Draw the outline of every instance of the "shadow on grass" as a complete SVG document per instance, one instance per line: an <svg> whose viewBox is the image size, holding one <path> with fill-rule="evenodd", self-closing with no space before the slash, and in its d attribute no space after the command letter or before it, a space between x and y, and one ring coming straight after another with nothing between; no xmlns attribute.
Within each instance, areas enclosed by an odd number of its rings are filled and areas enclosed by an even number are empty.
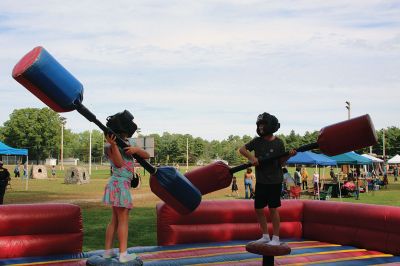
<svg viewBox="0 0 400 266"><path fill-rule="evenodd" d="M104 249L105 232L107 224L108 224L111 218L111 208L94 204L87 203L89 204L81 205L83 218L84 237L83 250L86 251L90 251ZM136 207L130 212L129 225L128 247L145 246L152 246L157 245L156 241L156 212L155 207ZM114 247L118 247L118 241L115 241Z"/></svg>

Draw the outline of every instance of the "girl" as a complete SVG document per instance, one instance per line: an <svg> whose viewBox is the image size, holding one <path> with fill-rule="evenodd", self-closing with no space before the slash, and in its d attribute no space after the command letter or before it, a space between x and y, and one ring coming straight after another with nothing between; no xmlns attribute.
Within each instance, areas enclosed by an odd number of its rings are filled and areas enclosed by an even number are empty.
<svg viewBox="0 0 400 266"><path fill-rule="evenodd" d="M116 255L113 252L113 243L116 235L118 237L120 254L119 261L123 263L137 259L135 253L128 254L127 251L129 210L132 208L132 198L130 192L130 183L134 173L134 162L131 155L136 154L144 159L148 159L150 157L148 153L141 148L130 146L123 149L117 146L115 135L106 135L107 144L105 148L107 156L113 169L112 174L105 188L103 199L104 204L112 206L112 217L110 222L107 226L105 240L105 251L103 257L108 259ZM127 110L108 118L107 126L113 130L117 134L125 141L129 143L129 139L137 129L136 124L132 121L133 117Z"/></svg>
<svg viewBox="0 0 400 266"><path fill-rule="evenodd" d="M236 176L233 176L232 180L231 191L231 196L233 196L234 192L238 198L239 197L238 190L237 181Z"/></svg>

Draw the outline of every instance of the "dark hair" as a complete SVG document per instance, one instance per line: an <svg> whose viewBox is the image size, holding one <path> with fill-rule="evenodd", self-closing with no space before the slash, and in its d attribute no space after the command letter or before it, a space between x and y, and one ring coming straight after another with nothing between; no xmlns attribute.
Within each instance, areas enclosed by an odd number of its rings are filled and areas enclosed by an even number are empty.
<svg viewBox="0 0 400 266"><path fill-rule="evenodd" d="M282 170L283 173L288 173L288 171L286 167L283 167Z"/></svg>
<svg viewBox="0 0 400 266"><path fill-rule="evenodd" d="M252 172L252 168L247 168L247 173L251 173Z"/></svg>

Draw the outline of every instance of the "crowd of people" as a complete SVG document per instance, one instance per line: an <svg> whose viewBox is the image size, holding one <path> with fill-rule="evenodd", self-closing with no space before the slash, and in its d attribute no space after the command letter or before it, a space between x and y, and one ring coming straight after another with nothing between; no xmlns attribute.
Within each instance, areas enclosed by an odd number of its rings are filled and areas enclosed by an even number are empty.
<svg viewBox="0 0 400 266"><path fill-rule="evenodd" d="M335 173L335 170L332 166L329 171L329 178L323 181L321 180L318 172L314 170L311 176L309 174L307 168L303 166L304 167L297 166L294 170L293 174L289 173L288 168L284 166L282 169L283 177L281 198L284 199L295 198L299 198L301 193L317 196L321 191L326 190L325 184L326 186L328 184L332 186L332 197L345 196L354 196L358 193L386 188L389 182L388 181L387 172L383 170L381 176L377 174L375 170L364 172L360 171L358 167L354 170L350 169L347 175L342 172ZM244 199L254 199L254 193L255 177L252 168L248 168L243 176L244 184ZM233 178L231 189L231 196L239 197L239 189L237 176ZM395 183L398 179L399 173L399 169L397 165L394 165L392 171ZM357 184L358 183L359 188L357 191Z"/></svg>

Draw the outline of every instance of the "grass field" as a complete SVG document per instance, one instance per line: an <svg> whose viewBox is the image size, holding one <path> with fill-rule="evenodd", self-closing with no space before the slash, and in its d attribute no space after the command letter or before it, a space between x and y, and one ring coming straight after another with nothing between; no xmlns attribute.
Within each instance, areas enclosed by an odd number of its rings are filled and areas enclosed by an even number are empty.
<svg viewBox="0 0 400 266"><path fill-rule="evenodd" d="M11 185L6 192L4 204L37 203L51 202L68 203L72 203L80 206L82 210L84 230L84 243L83 247L84 251L96 250L104 248L104 236L105 228L111 216L111 209L103 205L101 202L104 187L109 177L109 170L107 166L97 169L92 168L92 174L89 184L81 185L64 184L64 171L57 170L56 178L44 180L34 180L30 179L26 191L26 181L16 178L12 178ZM134 208L130 214L128 247L140 246L156 245L156 217L155 206L160 201L151 191L149 185L149 176L147 174L142 177L142 184L139 189L135 189L131 190L134 200ZM332 199L330 200L387 205L400 206L400 182L397 183L393 182L393 177L389 177L389 188L373 192L360 194L360 200L355 200L354 198ZM226 188L203 196L203 199L228 199L235 200L236 197L230 197L230 188ZM244 198L243 172L235 174L238 178L239 198ZM309 196L301 196L305 199L309 199ZM291 174L295 169L289 168ZM10 173L13 167L9 165ZM47 176L52 176L49 171Z"/></svg>

